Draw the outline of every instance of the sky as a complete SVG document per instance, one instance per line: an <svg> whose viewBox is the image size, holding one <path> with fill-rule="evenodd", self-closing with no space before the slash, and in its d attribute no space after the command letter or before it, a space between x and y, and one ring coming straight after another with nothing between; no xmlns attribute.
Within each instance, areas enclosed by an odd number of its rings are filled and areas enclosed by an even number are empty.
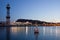
<svg viewBox="0 0 60 40"><path fill-rule="evenodd" d="M6 21L6 15L7 13L6 6L9 2L11 8L10 9L10 13L11 21L16 21L18 19L30 19L43 21L50 22L60 22L60 0L0 0L0 21Z"/></svg>

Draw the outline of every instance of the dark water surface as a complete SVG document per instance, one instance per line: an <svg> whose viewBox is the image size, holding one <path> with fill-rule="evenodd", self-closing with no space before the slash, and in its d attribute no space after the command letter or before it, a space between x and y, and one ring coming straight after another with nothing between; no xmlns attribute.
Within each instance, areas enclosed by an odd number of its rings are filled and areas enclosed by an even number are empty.
<svg viewBox="0 0 60 40"><path fill-rule="evenodd" d="M48 27L40 26L38 27L39 33L38 34L34 34L34 28L36 27L31 26L33 27L29 27L27 26L25 27L9 27L11 28L7 27L0 27L0 40L60 40L60 27L58 26L53 26L49 27L48 25Z"/></svg>

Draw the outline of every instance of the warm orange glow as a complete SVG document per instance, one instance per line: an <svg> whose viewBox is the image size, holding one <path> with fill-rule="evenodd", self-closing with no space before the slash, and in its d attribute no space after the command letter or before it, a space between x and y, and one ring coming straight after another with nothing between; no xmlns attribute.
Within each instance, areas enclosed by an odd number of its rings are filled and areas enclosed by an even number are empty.
<svg viewBox="0 0 60 40"><path fill-rule="evenodd" d="M12 27L11 29L13 33L16 33L17 31L17 27Z"/></svg>

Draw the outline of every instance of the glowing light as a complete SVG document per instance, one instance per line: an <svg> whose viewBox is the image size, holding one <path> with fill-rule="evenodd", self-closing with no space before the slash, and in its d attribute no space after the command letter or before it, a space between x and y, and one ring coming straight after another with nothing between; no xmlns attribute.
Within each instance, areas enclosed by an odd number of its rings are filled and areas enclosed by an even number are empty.
<svg viewBox="0 0 60 40"><path fill-rule="evenodd" d="M26 34L28 34L28 27L26 25Z"/></svg>
<svg viewBox="0 0 60 40"><path fill-rule="evenodd" d="M43 33L45 36L45 27L43 27Z"/></svg>
<svg viewBox="0 0 60 40"><path fill-rule="evenodd" d="M17 27L12 27L11 29L13 33L17 33Z"/></svg>

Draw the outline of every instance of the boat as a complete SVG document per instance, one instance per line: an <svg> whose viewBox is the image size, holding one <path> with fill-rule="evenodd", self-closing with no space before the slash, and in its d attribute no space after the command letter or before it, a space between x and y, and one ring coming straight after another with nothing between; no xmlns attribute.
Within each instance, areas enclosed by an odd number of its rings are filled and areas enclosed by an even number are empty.
<svg viewBox="0 0 60 40"><path fill-rule="evenodd" d="M38 28L36 28L38 27L34 28L34 34L38 34L39 32Z"/></svg>

